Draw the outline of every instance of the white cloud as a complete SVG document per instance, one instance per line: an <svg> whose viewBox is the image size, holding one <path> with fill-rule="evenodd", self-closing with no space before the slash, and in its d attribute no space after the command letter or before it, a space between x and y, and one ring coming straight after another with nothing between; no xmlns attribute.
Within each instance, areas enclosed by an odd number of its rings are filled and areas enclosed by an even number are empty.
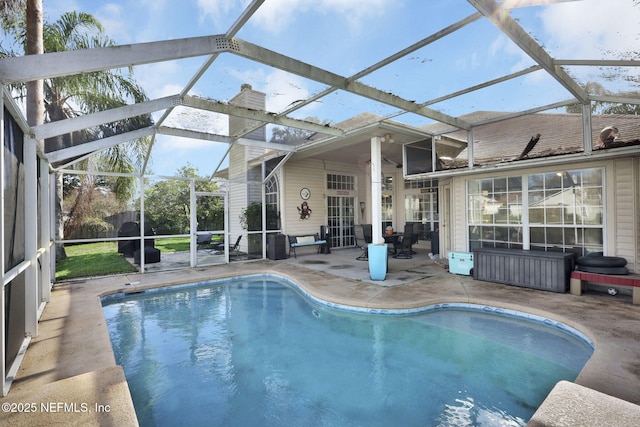
<svg viewBox="0 0 640 427"><path fill-rule="evenodd" d="M310 11L319 14L335 14L346 21L351 28L357 30L368 16L384 15L386 9L397 3L397 0L269 0L263 4L251 22L269 31L275 33L285 31L296 15Z"/></svg>
<svg viewBox="0 0 640 427"><path fill-rule="evenodd" d="M201 22L207 19L211 19L216 26L221 25L224 21L224 17L235 11L244 9L250 2L246 0L197 0L197 5L200 12L200 20Z"/></svg>
<svg viewBox="0 0 640 427"><path fill-rule="evenodd" d="M561 58L573 58L584 59L603 58L606 53L611 51L626 52L636 50L639 42L638 25L640 21L640 7L630 0L585 0L585 1L565 3L542 9L541 16L544 28L553 42L553 46L548 47L554 51L554 56Z"/></svg>
<svg viewBox="0 0 640 427"><path fill-rule="evenodd" d="M309 92L304 86L304 80L294 75L289 74L283 71L278 70L266 76L265 82L267 97L267 107L269 111L281 112L298 100L309 98Z"/></svg>

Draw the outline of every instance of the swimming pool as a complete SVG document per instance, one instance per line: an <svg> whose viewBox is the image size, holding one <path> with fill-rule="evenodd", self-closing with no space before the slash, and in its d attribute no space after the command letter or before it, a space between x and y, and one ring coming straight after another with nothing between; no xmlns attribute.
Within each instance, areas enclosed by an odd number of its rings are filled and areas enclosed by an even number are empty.
<svg viewBox="0 0 640 427"><path fill-rule="evenodd" d="M511 311L468 305L444 305L409 311L350 311L319 303L298 292L294 284L273 276L257 276L160 289L134 295L114 295L102 301L117 364L123 365L140 425L308 426L467 425L524 425L557 381L574 380L594 349L585 337L555 321L530 316L523 318Z"/></svg>

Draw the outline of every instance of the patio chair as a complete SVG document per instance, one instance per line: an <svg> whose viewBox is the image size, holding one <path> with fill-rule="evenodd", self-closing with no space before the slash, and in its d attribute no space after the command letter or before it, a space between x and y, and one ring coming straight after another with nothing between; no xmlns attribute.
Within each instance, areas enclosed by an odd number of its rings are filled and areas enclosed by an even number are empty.
<svg viewBox="0 0 640 427"><path fill-rule="evenodd" d="M412 258L413 231L413 224L405 224L404 231L401 241L399 241L396 247L396 252L393 256L393 258L408 259Z"/></svg>
<svg viewBox="0 0 640 427"><path fill-rule="evenodd" d="M356 258L357 260L366 261L368 260L368 244L372 242L372 224L360 224L354 226L354 229L356 241L356 246L364 250L363 254Z"/></svg>
<svg viewBox="0 0 640 427"><path fill-rule="evenodd" d="M212 235L211 233L207 233L205 234L201 234L197 235L197 249L207 249L211 248L212 240Z"/></svg>
<svg viewBox="0 0 640 427"><path fill-rule="evenodd" d="M413 233L412 246L418 244L420 235L420 224L416 222L413 223ZM416 253L412 248L412 254L416 254Z"/></svg>
<svg viewBox="0 0 640 427"><path fill-rule="evenodd" d="M234 245L229 245L229 253L236 252L238 251L240 242L243 235L239 235ZM222 243L218 243L213 246L213 248L217 251L223 252L225 249L225 244L223 241Z"/></svg>

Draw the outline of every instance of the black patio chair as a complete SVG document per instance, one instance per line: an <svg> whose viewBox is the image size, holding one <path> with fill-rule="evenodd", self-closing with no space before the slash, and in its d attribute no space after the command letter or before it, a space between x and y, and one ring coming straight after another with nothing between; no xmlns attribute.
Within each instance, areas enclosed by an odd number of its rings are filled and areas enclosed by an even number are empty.
<svg viewBox="0 0 640 427"><path fill-rule="evenodd" d="M396 246L396 252L393 256L393 258L408 259L412 258L413 231L413 224L405 224L404 231L402 238Z"/></svg>
<svg viewBox="0 0 640 427"><path fill-rule="evenodd" d="M368 244L372 242L372 224L359 224L354 226L354 230L356 241L356 246L364 250L363 254L356 258L357 260L366 261L368 260Z"/></svg>
<svg viewBox="0 0 640 427"><path fill-rule="evenodd" d="M243 235L239 235L234 245L233 246L229 245L229 253L236 252L238 251L240 242ZM225 249L225 244L224 242L222 243L218 243L213 246L213 248L217 251L223 252Z"/></svg>
<svg viewBox="0 0 640 427"><path fill-rule="evenodd" d="M201 234L197 235L197 249L209 249L211 248L212 240L212 234L208 233L204 234Z"/></svg>
<svg viewBox="0 0 640 427"><path fill-rule="evenodd" d="M418 244L420 235L420 223L414 222L413 225L413 230L412 249L412 254L416 254L416 253L413 249L413 245L414 245Z"/></svg>

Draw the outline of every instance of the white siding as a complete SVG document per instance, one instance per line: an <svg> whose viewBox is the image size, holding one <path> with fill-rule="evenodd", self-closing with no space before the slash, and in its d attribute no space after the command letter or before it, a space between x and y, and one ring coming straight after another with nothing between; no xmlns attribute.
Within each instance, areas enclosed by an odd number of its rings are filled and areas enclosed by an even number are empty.
<svg viewBox="0 0 640 427"><path fill-rule="evenodd" d="M451 223L449 224L453 251L468 251L468 243L466 225L466 179L462 179L458 178L451 181L451 196L453 200L451 202ZM447 257L449 254L441 254L442 257Z"/></svg>
<svg viewBox="0 0 640 427"><path fill-rule="evenodd" d="M363 170L354 170L353 165L327 162L313 159L305 159L298 161L290 161L283 167L282 192L282 214L283 233L293 235L309 233L319 233L321 225L327 225L327 204L326 173L332 173L352 175L357 175L356 181L357 190L351 191L349 195L356 197L356 207L360 201L365 201L369 207L366 188L369 183ZM307 202L312 212L310 218L301 221L297 212L303 201L300 196L301 188L308 188L312 194ZM359 213L356 217L361 220Z"/></svg>
<svg viewBox="0 0 640 427"><path fill-rule="evenodd" d="M614 206L613 205L614 218L614 253L611 255L623 257L628 260L628 268L633 271L636 271L636 259L638 240L637 229L638 223L637 200L636 196L638 183L637 168L637 164L635 159L621 159L614 161L612 170L613 172L613 180L612 185L607 186L613 190Z"/></svg>
<svg viewBox="0 0 640 427"><path fill-rule="evenodd" d="M628 262L628 268L632 271L638 271L640 255L640 160L635 158L595 162L585 162L563 167L572 169L583 168L605 167L605 208L606 212L605 246L606 255L625 257ZM452 223L451 227L453 251L465 251L468 247L466 231L466 182L471 176L454 177L451 182L452 187L451 214ZM488 177L507 176L554 171L562 167L557 166L496 173L488 173L473 175L473 179Z"/></svg>

